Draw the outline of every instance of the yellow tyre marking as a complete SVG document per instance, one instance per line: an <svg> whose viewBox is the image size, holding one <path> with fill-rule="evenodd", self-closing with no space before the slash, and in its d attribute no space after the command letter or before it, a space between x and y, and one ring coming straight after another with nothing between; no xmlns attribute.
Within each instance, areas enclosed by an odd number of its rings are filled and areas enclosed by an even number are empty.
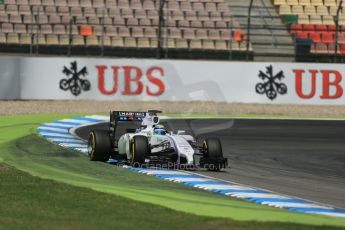
<svg viewBox="0 0 345 230"><path fill-rule="evenodd" d="M208 148L206 140L203 142L204 149L205 147L206 151Z"/></svg>

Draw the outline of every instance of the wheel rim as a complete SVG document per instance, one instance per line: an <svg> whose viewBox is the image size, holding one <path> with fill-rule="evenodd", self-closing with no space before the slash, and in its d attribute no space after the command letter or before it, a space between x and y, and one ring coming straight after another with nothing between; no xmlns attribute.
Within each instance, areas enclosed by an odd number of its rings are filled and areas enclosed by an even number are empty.
<svg viewBox="0 0 345 230"><path fill-rule="evenodd" d="M89 157L92 158L93 154L94 154L95 146L95 137L93 132L91 132L90 135L88 143L88 149L87 147Z"/></svg>
<svg viewBox="0 0 345 230"><path fill-rule="evenodd" d="M135 163L134 162L135 154L135 145L133 140L131 144L131 151L132 149L131 153L132 151L132 155L131 164Z"/></svg>
<svg viewBox="0 0 345 230"><path fill-rule="evenodd" d="M92 145L89 143L88 144L88 149L87 147L88 153L88 154L90 157L93 151Z"/></svg>

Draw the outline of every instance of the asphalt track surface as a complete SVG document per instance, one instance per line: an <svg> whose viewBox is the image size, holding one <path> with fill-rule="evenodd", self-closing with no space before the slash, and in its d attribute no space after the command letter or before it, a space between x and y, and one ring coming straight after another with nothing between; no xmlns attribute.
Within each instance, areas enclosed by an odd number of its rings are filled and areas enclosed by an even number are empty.
<svg viewBox="0 0 345 230"><path fill-rule="evenodd" d="M302 198L345 209L345 121L289 120L249 119L174 119L162 122L169 130L185 130L189 133L197 136L199 141L207 137L219 137L222 144L224 156L229 159L230 168L219 172L211 172L203 170L197 172L205 175L265 189L283 194ZM99 129L108 129L109 123L103 123L92 126L82 127L76 130L76 134L85 140L90 130ZM128 123L120 125L118 130L120 135L128 127ZM136 127L135 123L130 125Z"/></svg>

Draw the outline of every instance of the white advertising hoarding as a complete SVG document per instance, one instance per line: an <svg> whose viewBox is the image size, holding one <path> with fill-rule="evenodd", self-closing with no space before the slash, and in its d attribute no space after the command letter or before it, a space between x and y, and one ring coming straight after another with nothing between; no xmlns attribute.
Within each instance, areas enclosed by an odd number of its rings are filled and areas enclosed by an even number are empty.
<svg viewBox="0 0 345 230"><path fill-rule="evenodd" d="M1 98L14 98L15 92L19 92L18 99L81 99L116 100L139 100L154 101L158 100L173 101L206 101L252 103L297 104L304 104L345 105L345 98L343 91L345 84L345 66L341 64L272 63L239 62L197 61L186 61L143 59L115 59L81 58L29 58L7 59L2 58L0 62L2 70L0 77L1 82L0 91ZM14 73L11 79L9 73Z"/></svg>

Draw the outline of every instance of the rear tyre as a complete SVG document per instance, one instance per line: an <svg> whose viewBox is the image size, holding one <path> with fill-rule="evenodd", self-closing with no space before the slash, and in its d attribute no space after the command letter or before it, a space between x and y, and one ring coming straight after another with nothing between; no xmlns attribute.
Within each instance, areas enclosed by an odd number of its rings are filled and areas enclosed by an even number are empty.
<svg viewBox="0 0 345 230"><path fill-rule="evenodd" d="M132 157L130 163L133 167L141 167L141 165L145 164L145 160L148 155L149 155L150 151L149 144L148 140L146 136L141 136L137 135L139 136L134 136L131 142L131 146L130 147L132 155Z"/></svg>
<svg viewBox="0 0 345 230"><path fill-rule="evenodd" d="M204 140L203 145L203 157L209 161L214 163L208 165L208 169L210 170L219 171L221 167L221 164L217 162L219 161L217 160L223 159L223 155L221 143L219 139L217 138L208 138Z"/></svg>
<svg viewBox="0 0 345 230"><path fill-rule="evenodd" d="M97 131L91 131L89 135L88 144L88 154L91 161L100 161L104 162L108 160L109 160L110 155L111 151L111 141L109 133L106 131L95 130Z"/></svg>

